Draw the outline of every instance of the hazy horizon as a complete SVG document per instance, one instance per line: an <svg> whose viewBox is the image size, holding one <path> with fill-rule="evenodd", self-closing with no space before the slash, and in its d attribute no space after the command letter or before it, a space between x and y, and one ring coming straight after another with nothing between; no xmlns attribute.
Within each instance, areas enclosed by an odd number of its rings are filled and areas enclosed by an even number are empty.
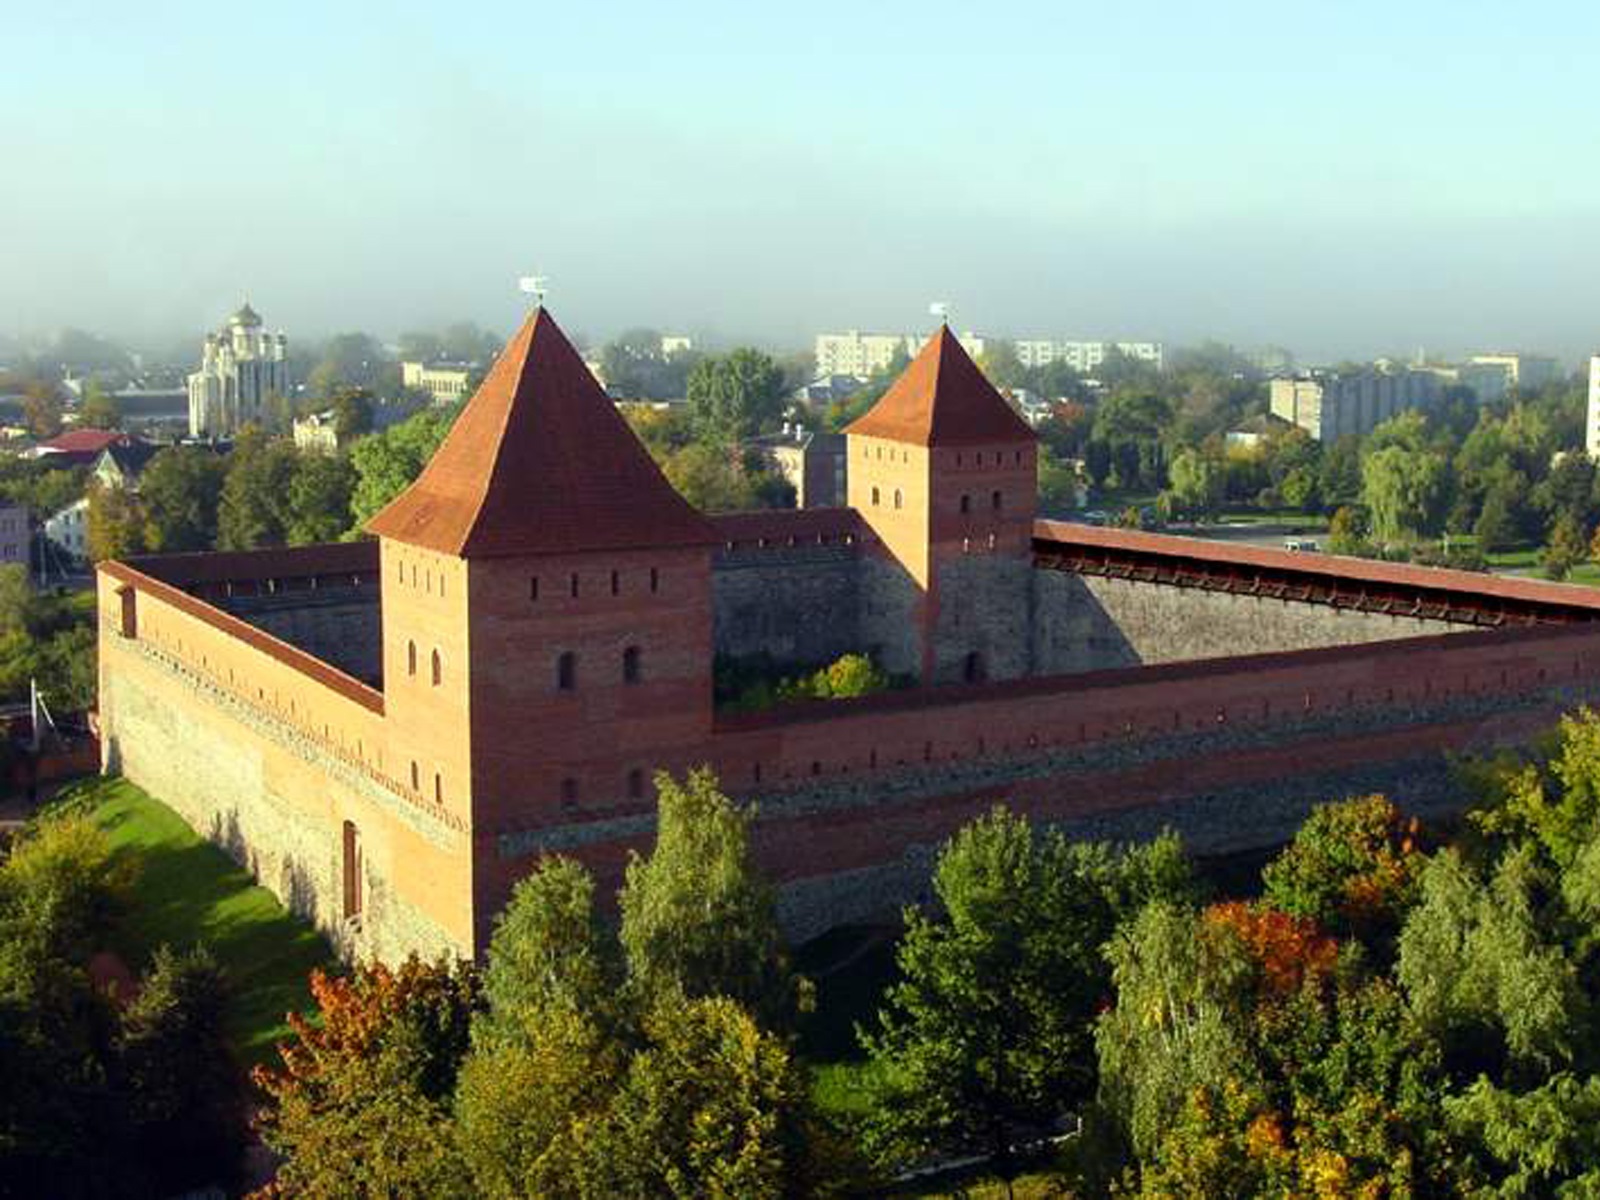
<svg viewBox="0 0 1600 1200"><path fill-rule="evenodd" d="M1591 234L1600 211L1588 50L1600 33L1600 12L1574 3L1524 6L1507 26L1501 6L1429 2L1394 9L1361 1L1311 15L1260 3L1099 7L1009 3L987 8L819 3L781 13L723 4L585 12L496 4L479 12L400 3L378 19L291 2L241 18L189 2L133 9L70 2L11 15L0 125L0 331L23 334L71 325L130 340L170 339L217 326L244 296L294 339L359 328L385 337L466 317L504 334L523 308L517 275L548 275L551 308L568 330L598 340L637 324L800 348L822 329L926 329L929 300L950 300L955 325L999 336L1099 336L1288 345L1304 360L1519 347L1575 360L1600 349L1600 253Z"/></svg>

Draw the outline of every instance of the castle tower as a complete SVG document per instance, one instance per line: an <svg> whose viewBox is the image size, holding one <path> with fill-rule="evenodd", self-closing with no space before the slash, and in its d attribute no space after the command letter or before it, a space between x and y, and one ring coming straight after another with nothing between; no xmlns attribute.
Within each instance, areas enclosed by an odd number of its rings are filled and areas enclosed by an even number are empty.
<svg viewBox="0 0 1600 1200"><path fill-rule="evenodd" d="M929 684L1021 677L1030 671L1031 537L1036 506L1037 438L982 374L946 326L942 326L878 403L848 428L848 501L878 534L883 552L870 564L863 618L865 635L890 671L914 673Z"/></svg>
<svg viewBox="0 0 1600 1200"><path fill-rule="evenodd" d="M474 910L480 943L512 883L528 866L527 848L503 854L504 841L653 808L650 774L656 767L682 770L703 755L711 730L712 623L710 558L715 532L667 482L547 311L540 309L515 334L416 483L367 523L381 543L385 709L391 762L424 799L442 803L472 825L474 845Z"/></svg>

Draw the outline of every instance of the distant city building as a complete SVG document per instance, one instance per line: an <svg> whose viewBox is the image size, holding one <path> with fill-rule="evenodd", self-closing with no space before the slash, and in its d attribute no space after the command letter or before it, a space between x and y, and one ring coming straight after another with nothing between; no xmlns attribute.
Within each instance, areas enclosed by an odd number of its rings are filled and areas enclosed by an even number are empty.
<svg viewBox="0 0 1600 1200"><path fill-rule="evenodd" d="M87 558L87 523L89 500L83 496L46 519L44 530L46 539L54 546L76 560Z"/></svg>
<svg viewBox="0 0 1600 1200"><path fill-rule="evenodd" d="M693 339L685 335L663 335L660 339L660 353L663 358L667 358L673 355L692 351L694 347Z"/></svg>
<svg viewBox="0 0 1600 1200"><path fill-rule="evenodd" d="M788 480L796 489L796 508L838 507L844 505L846 494L846 440L843 434L820 433L786 421L782 432L746 441L746 447L758 453L768 469Z"/></svg>
<svg viewBox="0 0 1600 1200"><path fill-rule="evenodd" d="M292 426L293 440L297 449L332 454L340 449L336 415L331 409L295 419Z"/></svg>
<svg viewBox="0 0 1600 1200"><path fill-rule="evenodd" d="M1092 375L1114 349L1131 358L1149 363L1160 370L1164 362L1163 343L1144 341L1060 341L1045 339L1026 339L1013 342L1019 362L1026 367L1032 368L1048 366L1059 362L1065 363L1080 375Z"/></svg>
<svg viewBox="0 0 1600 1200"><path fill-rule="evenodd" d="M51 469L93 465L108 447L115 445L128 446L145 444L141 439L119 431L88 428L71 430L39 444L28 451L26 456L40 460L42 465Z"/></svg>
<svg viewBox="0 0 1600 1200"><path fill-rule="evenodd" d="M1272 415L1302 428L1318 441L1331 442L1344 435L1365 435L1381 423L1406 410L1433 405L1440 392L1440 379L1430 371L1403 370L1390 372L1368 370L1353 374L1315 373L1271 380L1270 403Z"/></svg>
<svg viewBox="0 0 1600 1200"><path fill-rule="evenodd" d="M107 445L95 460L90 476L102 486L134 489L141 474L150 461L163 447L149 442L129 440L113 442Z"/></svg>
<svg viewBox="0 0 1600 1200"><path fill-rule="evenodd" d="M871 334L852 330L844 333L818 334L815 343L815 369L818 377L844 375L865 379L888 368L902 352L908 359L919 351L926 337L914 334ZM980 357L984 352L986 343L983 337L969 331L961 335L958 340L963 349L972 357Z"/></svg>
<svg viewBox="0 0 1600 1200"><path fill-rule="evenodd" d="M0 505L0 565L19 564L27 566L29 562L29 548L31 537L29 510L24 506L12 504Z"/></svg>
<svg viewBox="0 0 1600 1200"><path fill-rule="evenodd" d="M1600 459L1600 354L1590 358L1589 365L1587 411L1586 428L1586 449L1590 457Z"/></svg>
<svg viewBox="0 0 1600 1200"><path fill-rule="evenodd" d="M429 393L435 404L444 405L465 400L475 367L467 363L445 363L403 362L402 367L402 383L404 387Z"/></svg>
<svg viewBox="0 0 1600 1200"><path fill-rule="evenodd" d="M289 398L291 386L285 333L265 333L260 316L246 303L228 319L225 329L206 335L201 367L188 376L189 432L192 437L227 437L249 424L270 427L279 419L271 401Z"/></svg>
<svg viewBox="0 0 1600 1200"><path fill-rule="evenodd" d="M819 408L847 399L861 389L861 380L853 375L828 375L816 379L795 389L790 397L797 403L808 407Z"/></svg>
<svg viewBox="0 0 1600 1200"><path fill-rule="evenodd" d="M1462 367L1461 383L1473 388L1481 403L1501 399L1509 390L1530 391L1560 380L1562 375L1560 363L1552 357L1514 353L1473 355Z"/></svg>

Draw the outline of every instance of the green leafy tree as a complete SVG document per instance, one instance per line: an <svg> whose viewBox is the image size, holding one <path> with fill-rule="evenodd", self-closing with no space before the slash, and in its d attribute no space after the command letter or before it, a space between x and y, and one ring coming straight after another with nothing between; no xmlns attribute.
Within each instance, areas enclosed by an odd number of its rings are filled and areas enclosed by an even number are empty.
<svg viewBox="0 0 1600 1200"><path fill-rule="evenodd" d="M1022 1135L1043 1133L1095 1088L1090 1033L1094 1014L1110 992L1109 972L1098 950L1121 918L1152 895L1182 895L1189 881L1175 838L1118 857L1106 846L1074 845L1055 832L1036 838L1026 821L999 809L958 832L942 850L934 876L938 916L910 908L898 957L902 981L889 990L876 1033L863 1033L880 1085L867 1126L869 1145L887 1163L936 1149L975 1150L994 1156L1003 1175L1012 1173L1010 1146Z"/></svg>
<svg viewBox="0 0 1600 1200"><path fill-rule="evenodd" d="M1561 1071L1536 1088L1519 1093L1498 1086L1482 1076L1461 1094L1445 1098L1443 1108L1451 1130L1471 1141L1490 1184L1482 1189L1482 1195L1583 1197L1600 1194L1600 1077L1579 1078Z"/></svg>
<svg viewBox="0 0 1600 1200"><path fill-rule="evenodd" d="M1276 910L1315 921L1321 928L1341 936L1357 936L1369 942L1374 936L1395 934L1418 894L1418 883L1425 860L1416 844L1417 821L1406 819L1385 796L1374 795L1318 806L1301 826L1289 846L1262 871L1263 901Z"/></svg>
<svg viewBox="0 0 1600 1200"><path fill-rule="evenodd" d="M1223 497L1225 478L1221 463L1193 448L1184 448L1174 456L1168 470L1172 497L1180 510L1200 515L1208 515L1214 511Z"/></svg>
<svg viewBox="0 0 1600 1200"><path fill-rule="evenodd" d="M171 1194L235 1177L246 1134L242 1075L230 1051L225 1032L228 991L222 968L203 947L181 955L164 946L158 949L135 997L123 1014L116 1049L117 1085L128 1107L131 1158L141 1167L145 1185L155 1194Z"/></svg>
<svg viewBox="0 0 1600 1200"><path fill-rule="evenodd" d="M331 407L334 414L336 436L342 443L372 432L374 415L374 397L370 389L354 387L341 387L333 394Z"/></svg>
<svg viewBox="0 0 1600 1200"><path fill-rule="evenodd" d="M1365 515L1360 509L1344 506L1335 511L1330 523L1329 540L1329 549L1336 554L1354 555L1363 553L1368 547L1367 537L1368 529Z"/></svg>
<svg viewBox="0 0 1600 1200"><path fill-rule="evenodd" d="M445 963L425 964L413 957L394 971L380 964L359 967L351 976L335 979L314 971L310 987L319 1009L315 1021L291 1014L292 1040L281 1048L281 1068L257 1067L253 1078L267 1100L257 1121L265 1141L283 1158L275 1185L278 1194L300 1196L469 1196L472 1188L449 1121L451 1099L468 1045L471 1014L476 1004L475 981L469 967Z"/></svg>
<svg viewBox="0 0 1600 1200"><path fill-rule="evenodd" d="M1513 548L1520 538L1520 531L1515 513L1517 504L1514 488L1496 485L1485 494L1479 515L1473 527L1480 551L1486 554L1498 553Z"/></svg>
<svg viewBox="0 0 1600 1200"><path fill-rule="evenodd" d="M95 481L89 487L86 549L91 562L126 558L144 551L144 523L140 506L134 494L124 487L103 485Z"/></svg>
<svg viewBox="0 0 1600 1200"><path fill-rule="evenodd" d="M690 504L704 511L736 511L758 507L755 481L738 458L721 445L694 442L668 454L661 463L664 476Z"/></svg>
<svg viewBox="0 0 1600 1200"><path fill-rule="evenodd" d="M351 525L351 500L356 481L356 472L346 457L320 454L298 455L289 484L285 530L285 539L290 546L336 541Z"/></svg>
<svg viewBox="0 0 1600 1200"><path fill-rule="evenodd" d="M352 496L353 531L357 530L414 481L447 435L459 411L457 406L424 409L380 434L361 439L351 448L350 459L358 476Z"/></svg>
<svg viewBox="0 0 1600 1200"><path fill-rule="evenodd" d="M42 381L32 381L24 388L23 419L30 432L37 438L46 439L56 437L62 430L63 407L58 391L53 384Z"/></svg>
<svg viewBox="0 0 1600 1200"><path fill-rule="evenodd" d="M237 438L221 493L218 512L218 549L235 550L284 545L290 521L289 494L298 459L292 444L272 440L259 430L249 428Z"/></svg>
<svg viewBox="0 0 1600 1200"><path fill-rule="evenodd" d="M87 386L80 411L81 424L89 428L112 430L120 428L122 417L120 405L114 396L109 393L98 380L91 380Z"/></svg>
<svg viewBox="0 0 1600 1200"><path fill-rule="evenodd" d="M994 387L1004 389L1026 386L1028 373L1017 353L1014 343L1004 339L990 339L985 342L985 350L977 364Z"/></svg>
<svg viewBox="0 0 1600 1200"><path fill-rule="evenodd" d="M727 355L702 359L690 373L687 382L688 413L697 437L711 445L725 446L772 427L782 416L784 401L784 381L782 371L770 357L754 349L740 348Z"/></svg>
<svg viewBox="0 0 1600 1200"><path fill-rule="evenodd" d="M778 1197L819 1194L820 1189L807 1184L807 1083L782 1037L762 1029L739 1005L725 997L708 997L656 1008L644 1022L645 1047L633 1056L606 1117L588 1130L583 1147L584 1167L577 1195L652 1200L656 1197Z"/></svg>
<svg viewBox="0 0 1600 1200"><path fill-rule="evenodd" d="M200 551L216 547L218 511L227 470L226 460L208 450L194 447L170 447L155 454L140 478L139 499L144 518L144 542L154 552Z"/></svg>
<svg viewBox="0 0 1600 1200"><path fill-rule="evenodd" d="M659 812L656 844L648 858L633 854L620 897L620 937L632 986L646 1007L672 1002L671 997L727 996L749 1007L768 1028L786 1031L810 1002L809 985L793 976L777 925L772 887L755 871L748 844L753 809L739 807L718 789L715 776L704 768L691 771L681 783L664 772L655 776Z"/></svg>
<svg viewBox="0 0 1600 1200"><path fill-rule="evenodd" d="M1373 535L1385 545L1435 533L1441 528L1447 508L1448 490L1448 467L1443 457L1397 441L1369 453L1362 463L1362 500L1371 517Z"/></svg>
<svg viewBox="0 0 1600 1200"><path fill-rule="evenodd" d="M1589 547L1588 537L1583 527L1570 512L1562 512L1555 520L1546 545L1541 553L1541 564L1548 578L1559 580L1566 578L1572 569L1587 559Z"/></svg>

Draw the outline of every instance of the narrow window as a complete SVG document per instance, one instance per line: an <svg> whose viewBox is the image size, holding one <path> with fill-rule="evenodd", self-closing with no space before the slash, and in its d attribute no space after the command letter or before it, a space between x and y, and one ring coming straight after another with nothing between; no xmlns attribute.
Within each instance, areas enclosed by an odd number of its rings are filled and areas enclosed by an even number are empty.
<svg viewBox="0 0 1600 1200"><path fill-rule="evenodd" d="M436 772L434 780L434 790L436 803L443 804L442 774Z"/></svg>
<svg viewBox="0 0 1600 1200"><path fill-rule="evenodd" d="M343 915L346 921L361 915L363 899L362 873L362 860L359 831L353 822L346 820L343 824L342 867Z"/></svg>
<svg viewBox="0 0 1600 1200"><path fill-rule="evenodd" d="M137 610L136 606L137 592L133 587L124 587L118 591L120 606L120 616L119 631L122 637L131 639L137 637Z"/></svg>
<svg viewBox="0 0 1600 1200"><path fill-rule="evenodd" d="M624 650L622 658L622 669L623 679L626 684L638 684L641 679L641 649L636 646L629 646Z"/></svg>
<svg viewBox="0 0 1600 1200"><path fill-rule="evenodd" d="M536 602L539 597L539 580L537 576L530 577L530 601Z"/></svg>
<svg viewBox="0 0 1600 1200"><path fill-rule="evenodd" d="M576 599L579 595L579 575L575 572L570 575L569 584L570 596Z"/></svg>
<svg viewBox="0 0 1600 1200"><path fill-rule="evenodd" d="M893 503L896 510L902 509L902 495L901 490L897 488L894 492Z"/></svg>
<svg viewBox="0 0 1600 1200"><path fill-rule="evenodd" d="M1002 508L1002 493L998 489L992 492L991 502L993 510L999 512Z"/></svg>
<svg viewBox="0 0 1600 1200"><path fill-rule="evenodd" d="M418 764L415 760L411 760L410 767L411 787L413 791L420 790L420 774Z"/></svg>
<svg viewBox="0 0 1600 1200"><path fill-rule="evenodd" d="M417 651L414 641L408 641L407 654L407 670L408 676L415 676L417 669Z"/></svg>
<svg viewBox="0 0 1600 1200"><path fill-rule="evenodd" d="M432 685L438 687L442 681L442 663L441 656L438 650L433 649L431 659L431 677Z"/></svg>
<svg viewBox="0 0 1600 1200"><path fill-rule="evenodd" d="M561 804L564 809L573 809L578 803L578 785L576 779L569 777L562 780L560 787Z"/></svg>
<svg viewBox="0 0 1600 1200"><path fill-rule="evenodd" d="M650 570L650 591L655 594L659 589L659 573L657 569L653 567Z"/></svg>
<svg viewBox="0 0 1600 1200"><path fill-rule="evenodd" d="M558 659L557 676L557 685L559 690L566 691L576 690L576 655L571 651L561 653Z"/></svg>
<svg viewBox="0 0 1600 1200"><path fill-rule="evenodd" d="M644 773L642 769L634 768L629 771L627 777L627 795L629 799L635 800L642 799L644 795Z"/></svg>
<svg viewBox="0 0 1600 1200"><path fill-rule="evenodd" d="M618 571L614 570L610 573L610 583L611 593L614 597L620 593L620 577Z"/></svg>
<svg viewBox="0 0 1600 1200"><path fill-rule="evenodd" d="M977 651L967 653L964 663L963 673L966 683L979 683L984 681L986 677L986 666L983 655Z"/></svg>
<svg viewBox="0 0 1600 1200"><path fill-rule="evenodd" d="M875 507L879 505L880 501L880 497L879 488L875 486L871 490L871 504Z"/></svg>
<svg viewBox="0 0 1600 1200"><path fill-rule="evenodd" d="M976 465L981 466L983 462L983 455L981 451L975 454L975 461Z"/></svg>
<svg viewBox="0 0 1600 1200"><path fill-rule="evenodd" d="M1017 465L1021 465L1022 461L1023 455L1021 450L1017 450L1014 456L1014 460Z"/></svg>
<svg viewBox="0 0 1600 1200"><path fill-rule="evenodd" d="M970 496L965 494L960 496L959 507L960 513L965 514L970 513Z"/></svg>

